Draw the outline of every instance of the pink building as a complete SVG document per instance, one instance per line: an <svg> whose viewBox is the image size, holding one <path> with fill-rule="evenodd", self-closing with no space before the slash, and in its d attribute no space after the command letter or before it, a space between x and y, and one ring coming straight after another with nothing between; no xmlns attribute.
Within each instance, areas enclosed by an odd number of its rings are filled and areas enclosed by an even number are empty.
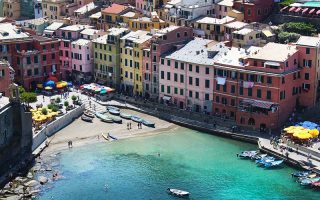
<svg viewBox="0 0 320 200"><path fill-rule="evenodd" d="M216 18L222 19L224 17L228 16L228 12L232 10L233 2L233 0L223 0L219 1L216 5L215 3L215 14Z"/></svg>
<svg viewBox="0 0 320 200"><path fill-rule="evenodd" d="M160 78L159 82L160 86L160 98L165 102L174 104L183 109L187 109L200 112L212 113L213 87L214 77L214 63L215 59L220 58L223 53L229 49L222 43L218 43L214 41L200 38L195 38L180 49L169 55L163 57L160 62Z"/></svg>
<svg viewBox="0 0 320 200"><path fill-rule="evenodd" d="M143 84L144 90L144 96L147 98L151 98L158 99L159 95L159 66L160 58L163 54L178 48L184 43L191 40L193 36L192 35L192 28L186 27L171 26L166 28L159 30L154 34L150 46L149 44L150 49L148 48L143 50L143 68L144 86Z"/></svg>
<svg viewBox="0 0 320 200"><path fill-rule="evenodd" d="M60 45L60 56L61 70L63 79L72 80L72 72L73 66L71 54L71 42L80 38L81 37L81 33L84 29L88 28L92 28L90 26L82 25L70 25L72 26L68 26L58 29L60 30L56 32L60 34L62 34L57 36L57 37L61 38Z"/></svg>
<svg viewBox="0 0 320 200"><path fill-rule="evenodd" d="M79 39L71 43L71 56L72 70L72 74L73 80L77 80L76 81L81 83L85 82L89 82L92 80L93 76L93 66L92 47L92 43L90 40L84 39Z"/></svg>

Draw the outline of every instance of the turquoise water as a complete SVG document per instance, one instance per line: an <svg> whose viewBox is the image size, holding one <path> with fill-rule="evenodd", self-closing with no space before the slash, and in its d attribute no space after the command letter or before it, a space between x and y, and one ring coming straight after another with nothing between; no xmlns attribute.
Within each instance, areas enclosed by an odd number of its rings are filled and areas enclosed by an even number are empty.
<svg viewBox="0 0 320 200"><path fill-rule="evenodd" d="M255 145L249 144L201 133L188 129L181 129L173 133L166 133L154 136L130 139L108 143L85 146L62 152L60 160L64 178L54 183L52 188L41 195L39 199L79 200L96 199L108 199L115 200L130 199L134 200L151 199L155 200L176 199L165 192L166 188L171 187L187 190L191 192L191 199L198 199L231 200L235 199L244 200L252 199L259 200L295 199L300 200L320 199L320 192L300 187L290 176L294 169L287 167L275 170L268 170L258 167L252 162L248 160L239 160L235 154L245 150L256 149ZM105 189L106 184L108 189Z"/></svg>

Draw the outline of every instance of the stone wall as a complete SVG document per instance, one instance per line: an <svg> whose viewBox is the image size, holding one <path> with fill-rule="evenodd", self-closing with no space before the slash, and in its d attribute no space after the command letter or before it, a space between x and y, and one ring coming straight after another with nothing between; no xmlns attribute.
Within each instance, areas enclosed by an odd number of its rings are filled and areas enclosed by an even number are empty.
<svg viewBox="0 0 320 200"><path fill-rule="evenodd" d="M60 118L54 121L47 125L47 127L46 127L41 130L33 137L33 141L32 150L33 151L39 147L47 138L53 135L58 131L68 125L82 114L85 108L85 106L84 104L67 113Z"/></svg>
<svg viewBox="0 0 320 200"><path fill-rule="evenodd" d="M291 22L302 22L311 23L318 27L319 27L320 23L320 18L314 18L295 15L277 14L273 14L269 16L268 20L272 22L274 24L281 24Z"/></svg>

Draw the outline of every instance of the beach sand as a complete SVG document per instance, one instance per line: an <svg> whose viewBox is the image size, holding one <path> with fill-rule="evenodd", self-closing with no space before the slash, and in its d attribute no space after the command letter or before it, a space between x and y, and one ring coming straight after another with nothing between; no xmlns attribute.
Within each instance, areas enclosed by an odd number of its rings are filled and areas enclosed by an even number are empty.
<svg viewBox="0 0 320 200"><path fill-rule="evenodd" d="M66 127L56 133L56 134L49 138L50 143L48 147L42 152L42 155L46 155L59 152L60 151L68 148L68 141L72 141L74 147L90 144L102 142L109 142L100 135L103 133L107 134L108 132L114 136L119 139L123 139L133 137L137 137L153 135L157 134L178 128L179 126L152 116L134 111L133 110L121 109L122 112L129 114L136 115L142 118L155 123L155 128L146 127L143 124L142 129L138 129L137 123L129 120L122 119L122 124L112 123L106 123L99 120L101 119L95 118L93 119L93 123L85 122L79 118ZM131 122L131 130L127 130L127 122Z"/></svg>

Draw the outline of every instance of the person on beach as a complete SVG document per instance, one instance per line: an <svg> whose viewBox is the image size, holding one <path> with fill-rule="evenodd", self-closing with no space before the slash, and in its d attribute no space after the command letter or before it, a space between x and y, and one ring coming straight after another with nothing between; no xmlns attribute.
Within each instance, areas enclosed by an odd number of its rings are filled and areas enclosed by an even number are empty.
<svg viewBox="0 0 320 200"><path fill-rule="evenodd" d="M131 126L131 121L129 124L129 128L132 129Z"/></svg>
<svg viewBox="0 0 320 200"><path fill-rule="evenodd" d="M137 124L138 128L139 130L140 128L140 123Z"/></svg>
<svg viewBox="0 0 320 200"><path fill-rule="evenodd" d="M45 98L43 94L43 103L45 100Z"/></svg>
<svg viewBox="0 0 320 200"><path fill-rule="evenodd" d="M129 130L129 123L127 123L127 130Z"/></svg>

